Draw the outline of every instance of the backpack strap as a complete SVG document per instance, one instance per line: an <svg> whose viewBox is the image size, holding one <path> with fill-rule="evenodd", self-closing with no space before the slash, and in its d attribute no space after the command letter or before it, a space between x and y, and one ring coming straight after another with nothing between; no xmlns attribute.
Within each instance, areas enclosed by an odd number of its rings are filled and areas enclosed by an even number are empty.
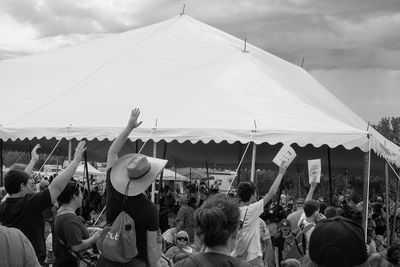
<svg viewBox="0 0 400 267"><path fill-rule="evenodd" d="M125 194L123 195L122 204L121 202L122 206L122 211L126 211L126 202L128 198L127 192L128 193L131 180L130 178L125 189Z"/></svg>
<svg viewBox="0 0 400 267"><path fill-rule="evenodd" d="M245 214L243 219L244 220L240 222L240 231L242 231L244 224L244 223L246 219L247 212L249 208L249 206L248 206L245 212Z"/></svg>
<svg viewBox="0 0 400 267"><path fill-rule="evenodd" d="M307 245L305 234L312 228L316 226L314 225L316 224L312 223L307 225L302 224L301 231L302 237L301 235L302 240L302 244L303 250L302 255L305 255L306 253L306 243Z"/></svg>
<svg viewBox="0 0 400 267"><path fill-rule="evenodd" d="M88 266L93 266L93 264L86 259L81 256L79 252L75 252L71 247L67 247L66 245L60 237L56 234L54 226L55 222L55 218L59 216L62 212L60 212L53 216L53 219L51 223L51 232L53 236L53 237L57 238L57 239L63 247L67 249L67 250L71 255L77 262L81 261L85 263Z"/></svg>

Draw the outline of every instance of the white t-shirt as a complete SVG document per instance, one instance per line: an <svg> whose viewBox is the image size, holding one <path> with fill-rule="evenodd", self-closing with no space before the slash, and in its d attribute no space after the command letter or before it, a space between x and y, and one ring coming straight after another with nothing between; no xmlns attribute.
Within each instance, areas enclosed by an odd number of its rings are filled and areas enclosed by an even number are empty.
<svg viewBox="0 0 400 267"><path fill-rule="evenodd" d="M310 228L307 232L303 233L305 234L306 244L306 255L309 255L309 248L310 238L312 233L315 228L315 224L315 223L306 222L308 221L306 220L303 221L304 227L305 227L310 224L313 224L314 226L314 227Z"/></svg>
<svg viewBox="0 0 400 267"><path fill-rule="evenodd" d="M249 261L258 257L258 256L262 256L262 252L260 238L259 216L263 213L264 209L264 204L263 199L258 201L247 206L240 207L241 217L241 221L243 221L243 225L242 232L246 237L246 242L249 242L248 253L247 258L244 260ZM231 254L235 255L235 251Z"/></svg>

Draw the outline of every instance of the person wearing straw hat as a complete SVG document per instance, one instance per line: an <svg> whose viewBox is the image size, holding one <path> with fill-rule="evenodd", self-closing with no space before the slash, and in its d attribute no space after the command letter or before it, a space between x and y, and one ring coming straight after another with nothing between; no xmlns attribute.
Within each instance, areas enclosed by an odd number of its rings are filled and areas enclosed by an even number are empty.
<svg viewBox="0 0 400 267"><path fill-rule="evenodd" d="M30 175L26 172L18 169L10 170L6 173L4 178L5 188L9 196L6 201L0 204L0 221L4 226L17 228L21 230L31 242L40 263L42 266L46 257L46 253L44 227L44 222L42 212L49 207L51 207L68 183L75 172L85 150L85 142L81 141L78 145L75 152L74 158L67 168L56 177L46 190L36 193L31 193L29 186Z"/></svg>
<svg viewBox="0 0 400 267"><path fill-rule="evenodd" d="M123 209L135 221L136 243L138 254L130 263L123 266L156 266L161 254L161 236L159 232L159 220L157 207L147 197L144 193L146 189L150 186L166 165L167 161L134 153L127 154L119 158L118 154L122 148L132 130L138 127L142 122L138 122L138 118L140 114L140 110L136 107L131 114L128 124L114 141L108 152L107 161L107 174L106 178L107 200L106 215L108 223L112 224ZM113 264L107 261L102 255L97 266L110 266Z"/></svg>

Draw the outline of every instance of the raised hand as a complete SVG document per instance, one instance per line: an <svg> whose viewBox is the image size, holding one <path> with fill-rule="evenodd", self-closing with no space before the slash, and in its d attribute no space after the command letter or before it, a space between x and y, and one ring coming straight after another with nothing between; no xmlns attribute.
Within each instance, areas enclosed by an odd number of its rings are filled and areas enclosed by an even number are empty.
<svg viewBox="0 0 400 267"><path fill-rule="evenodd" d="M138 122L138 118L140 114L140 110L138 108L134 108L136 109L132 110L127 126L131 129L133 129L139 127L141 125L142 121Z"/></svg>
<svg viewBox="0 0 400 267"><path fill-rule="evenodd" d="M38 149L42 147L41 146L40 144L37 144L33 149L31 152L31 158L36 161L39 159L39 154L37 152Z"/></svg>
<svg viewBox="0 0 400 267"><path fill-rule="evenodd" d="M287 166L286 165L286 161L282 161L282 162L279 168L279 174L284 175L286 171Z"/></svg>
<svg viewBox="0 0 400 267"><path fill-rule="evenodd" d="M86 150L85 143L86 145L85 141L80 141L77 146L75 152L74 156L74 160L76 160L80 161L82 158L82 156L85 150Z"/></svg>

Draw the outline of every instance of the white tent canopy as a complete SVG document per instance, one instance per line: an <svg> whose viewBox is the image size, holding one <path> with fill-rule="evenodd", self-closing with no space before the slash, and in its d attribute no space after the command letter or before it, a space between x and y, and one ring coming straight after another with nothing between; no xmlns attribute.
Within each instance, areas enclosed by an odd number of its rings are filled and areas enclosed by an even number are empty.
<svg viewBox="0 0 400 267"><path fill-rule="evenodd" d="M175 181L175 180L180 182L185 181L189 181L189 178L188 178L184 176L179 174L180 173L174 173L176 172L169 169L164 168L163 173L163 181ZM159 177L158 175L157 180L160 180L160 176Z"/></svg>
<svg viewBox="0 0 400 267"><path fill-rule="evenodd" d="M88 168L88 173L91 175L97 176L100 175L105 175L105 173L100 171L95 168L88 162L87 164ZM76 175L84 175L86 172L85 168L85 164L84 163L80 163L77 168L75 174Z"/></svg>
<svg viewBox="0 0 400 267"><path fill-rule="evenodd" d="M52 138L113 140L127 121L130 110L134 107L140 107L143 127L134 131L130 136L131 140L142 140L190 142L248 142L276 144L280 142L290 144L295 143L302 147L311 144L316 147L325 144L333 148L342 144L347 150L357 147L364 151L368 151L370 133L372 150L400 166L400 149L377 133L303 69L270 54L252 45L247 45L248 52L243 52L243 41L185 15L152 25L72 47L64 48L51 52L9 60L0 61L0 77L2 90L7 91L7 100L0 105L0 138L6 140ZM157 128L152 130L157 119Z"/></svg>

